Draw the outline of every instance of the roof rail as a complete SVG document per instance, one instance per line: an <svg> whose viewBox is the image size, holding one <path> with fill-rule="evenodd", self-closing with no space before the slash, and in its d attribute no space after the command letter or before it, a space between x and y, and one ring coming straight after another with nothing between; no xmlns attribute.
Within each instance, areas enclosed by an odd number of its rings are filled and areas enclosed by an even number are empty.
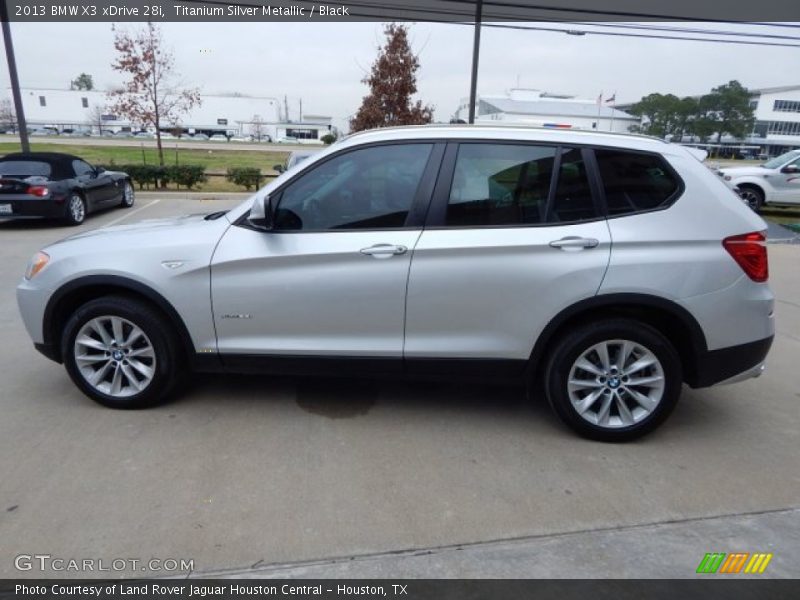
<svg viewBox="0 0 800 600"><path fill-rule="evenodd" d="M450 124L438 123L436 124L395 126L377 128L351 133L341 138L341 140L349 139L357 136L385 131L417 129L470 129L468 128L529 130L542 131L563 131L573 133L596 135L606 135L647 139L667 144L671 143L663 139L655 136L636 133L627 133L574 128L564 129L533 125L507 124L486 124L482 123L470 124Z"/></svg>

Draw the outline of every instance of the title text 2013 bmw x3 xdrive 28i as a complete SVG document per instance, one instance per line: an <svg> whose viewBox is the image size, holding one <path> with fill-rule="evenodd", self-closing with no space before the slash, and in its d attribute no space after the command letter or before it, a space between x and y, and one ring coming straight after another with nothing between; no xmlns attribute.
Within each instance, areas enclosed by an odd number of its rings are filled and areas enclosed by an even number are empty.
<svg viewBox="0 0 800 600"><path fill-rule="evenodd" d="M656 428L675 406L683 381L696 388L758 375L773 338L773 296L769 288L763 221L684 148L644 137L584 132L478 127L424 127L373 131L351 136L277 178L244 204L228 212L112 227L76 235L44 249L34 257L18 290L19 309L38 350L64 365L79 389L102 404L122 408L144 406L165 398L181 375L191 370L269 373L365 374L539 381L558 417L584 436L605 440L628 440Z"/></svg>

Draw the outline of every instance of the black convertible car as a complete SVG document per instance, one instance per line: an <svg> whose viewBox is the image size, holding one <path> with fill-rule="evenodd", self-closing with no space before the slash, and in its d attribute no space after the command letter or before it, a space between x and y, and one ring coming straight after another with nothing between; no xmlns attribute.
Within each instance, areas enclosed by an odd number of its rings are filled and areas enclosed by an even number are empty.
<svg viewBox="0 0 800 600"><path fill-rule="evenodd" d="M0 218L20 218L41 217L62 219L73 226L83 222L87 214L105 208L116 206L128 208L134 205L134 189L129 176L125 173L108 171L94 167L79 157L67 154L57 153L32 152L7 154L0 161Z"/></svg>

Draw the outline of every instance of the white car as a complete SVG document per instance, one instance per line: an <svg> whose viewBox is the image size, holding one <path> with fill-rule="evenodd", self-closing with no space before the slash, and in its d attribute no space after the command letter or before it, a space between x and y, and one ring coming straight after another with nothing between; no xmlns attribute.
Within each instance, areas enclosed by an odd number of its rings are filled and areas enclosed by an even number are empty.
<svg viewBox="0 0 800 600"><path fill-rule="evenodd" d="M276 138L276 143L281 144L296 144L298 143L298 139L296 137L288 136L284 136Z"/></svg>
<svg viewBox="0 0 800 600"><path fill-rule="evenodd" d="M226 136L222 134L213 134L209 139L209 141L220 142L227 142L228 140L227 136Z"/></svg>
<svg viewBox="0 0 800 600"><path fill-rule="evenodd" d="M793 150L777 157L761 165L752 167L743 167L723 168L718 171L725 181L739 188L741 196L752 209L758 211L763 205L792 206L800 206L800 150Z"/></svg>

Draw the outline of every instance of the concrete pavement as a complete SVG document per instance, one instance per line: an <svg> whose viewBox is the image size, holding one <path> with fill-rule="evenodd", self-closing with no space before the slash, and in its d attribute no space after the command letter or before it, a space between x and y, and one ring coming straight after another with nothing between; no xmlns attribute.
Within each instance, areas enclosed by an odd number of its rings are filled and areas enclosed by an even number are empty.
<svg viewBox="0 0 800 600"><path fill-rule="evenodd" d="M140 198L136 215L117 210L93 217L78 230L33 222L0 223L0 327L2 331L0 361L0 577L38 577L42 572L16 572L12 560L20 553L45 553L61 557L193 558L197 574L314 561L473 544L619 530L661 523L685 524L684 529L654 530L653 536L689 536L702 520L733 514L745 521L731 524L732 537L707 550L697 537L688 553L664 551L661 566L642 560L638 578L694 570L700 559L694 552L738 550L775 552L777 574L799 559L796 529L779 524L761 525L746 515L800 508L798 359L800 355L800 249L795 245L771 245L771 281L775 294L778 331L765 376L735 386L685 391L669 422L652 435L632 444L610 445L581 440L559 425L542 401L529 406L518 389L438 384L205 376L174 403L147 411L115 411L99 407L76 390L62 368L35 353L17 313L13 291L30 255L44 245L72 233L110 223L223 208L237 201L190 200L154 201ZM473 563L398 563L380 568L388 575L470 576L479 562L481 576L508 576L513 560L488 560L477 555ZM554 545L552 552L575 565L581 557L575 545ZM520 570L533 559L518 559ZM81 573L43 573L78 577Z"/></svg>

